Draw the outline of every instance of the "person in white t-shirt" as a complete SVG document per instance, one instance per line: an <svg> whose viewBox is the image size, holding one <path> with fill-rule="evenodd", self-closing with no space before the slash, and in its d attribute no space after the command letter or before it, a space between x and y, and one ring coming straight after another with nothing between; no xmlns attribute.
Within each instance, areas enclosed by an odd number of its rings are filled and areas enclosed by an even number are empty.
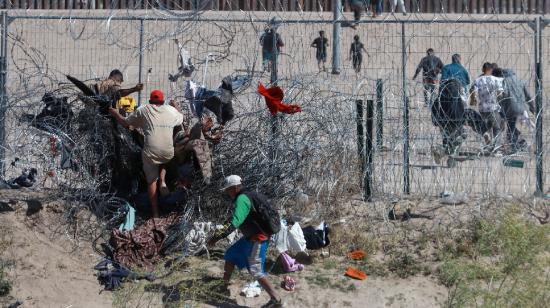
<svg viewBox="0 0 550 308"><path fill-rule="evenodd" d="M173 136L174 128L181 125L183 121L183 115L179 109L175 101L171 101L169 105L164 105L164 95L162 91L158 90L152 90L150 97L150 103L139 108L126 118L122 117L115 108L111 108L110 112L122 126L127 128L132 127L142 129L144 136L144 148L142 152L142 156L143 168L148 186L148 194L152 207L153 217L159 217L158 200L158 189L157 182L160 178L160 186L161 190L167 190L165 179L166 172L165 166L174 156Z"/></svg>
<svg viewBox="0 0 550 308"><path fill-rule="evenodd" d="M475 80L470 90L471 105L478 105L478 109L485 125L485 132L483 136L487 144L491 144L499 135L501 131L501 125L502 119L499 112L500 110L500 106L498 100L503 91L502 78L499 78L492 75L494 65L490 63L484 63L482 68L483 74Z"/></svg>

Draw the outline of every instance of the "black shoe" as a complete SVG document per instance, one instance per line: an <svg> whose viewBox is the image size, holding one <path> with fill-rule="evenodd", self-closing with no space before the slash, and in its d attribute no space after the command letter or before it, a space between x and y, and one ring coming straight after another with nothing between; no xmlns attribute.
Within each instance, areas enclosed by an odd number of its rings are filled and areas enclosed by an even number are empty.
<svg viewBox="0 0 550 308"><path fill-rule="evenodd" d="M279 308L284 307L281 299L277 300L276 300L272 298L269 302L262 306L260 307L265 308Z"/></svg>

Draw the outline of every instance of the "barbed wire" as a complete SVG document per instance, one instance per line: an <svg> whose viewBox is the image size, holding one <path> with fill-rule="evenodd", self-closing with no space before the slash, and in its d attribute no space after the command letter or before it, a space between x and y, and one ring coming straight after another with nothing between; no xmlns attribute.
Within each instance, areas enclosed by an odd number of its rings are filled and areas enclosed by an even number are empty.
<svg viewBox="0 0 550 308"><path fill-rule="evenodd" d="M469 159L452 168L434 163L430 149L441 142L441 136L431 121L429 108L424 105L422 83L409 80L427 47L434 47L445 62L449 62L451 53L461 53L473 79L483 62L496 62L503 67L512 68L533 87L533 31L528 27L526 14L503 19L496 14L472 20L470 15L435 14L430 16L414 13L402 20L389 14L378 20L367 19L354 30L345 27L342 32L342 61L346 58L353 34L360 35L368 52L362 72L355 74L349 61L344 61L340 76L317 71L313 50L310 45L319 30L332 33L331 14L322 13L258 12L179 12L157 8L145 13L111 11L106 17L89 11L88 20L76 14L57 19L33 19L30 12L22 18L14 18L8 28L8 100L4 122L6 126L6 177L16 177L23 168L37 167L41 179L35 189L52 188L64 199L69 201L65 217L71 224L67 233L87 232L89 237L105 236L119 218L118 211L125 203L111 188L112 170L95 166L105 166L114 158L112 126L107 118L82 101L79 91L67 82L65 75L70 74L92 83L101 79L114 67L125 71L126 83L137 82L149 67L142 100L151 89L162 88L189 113L182 80L170 84L168 74L177 70L177 47L171 40L177 38L189 51L196 69L192 78L213 89L227 75L247 75L251 80L250 85L233 98L237 117L226 126L223 140L213 147L213 174L209 184L199 181L193 183L188 207L193 209L191 221L222 220L231 209L219 195L219 184L225 175L241 174L247 185L269 194L286 213L307 213L313 217L328 218L362 193L361 184L362 174L357 147L355 99L376 100L375 84L379 79L383 85L382 95L384 99L382 112L384 140L374 155L374 200L385 205L378 213L387 221L386 214L393 200L403 198L403 87L402 70L406 69L410 115L411 198L437 198L443 191L466 192L472 196L489 199L508 196L530 196L534 189L534 157L532 148L508 157L483 156L480 151L482 139L469 131L465 148L474 153ZM258 82L269 83L269 74L261 72L261 47L258 42L267 20L274 16L281 21L279 29L285 43L279 62L278 83L285 91L285 103L301 105L302 113L277 116L277 135L272 134L272 118L256 89ZM43 96L46 92L66 98L76 116L62 125L30 126L29 115L36 116L44 107ZM85 231L74 226L84 208L95 214L86 218L96 228ZM75 167L63 168L60 163L65 147L70 148L70 155ZM502 158L524 161L524 169L513 169L503 166ZM533 130L525 130L526 139L532 146ZM304 194L309 197L306 205L297 201ZM401 22L410 21L402 34ZM141 30L144 44L138 43ZM548 47L550 41L545 36L544 43Z"/></svg>

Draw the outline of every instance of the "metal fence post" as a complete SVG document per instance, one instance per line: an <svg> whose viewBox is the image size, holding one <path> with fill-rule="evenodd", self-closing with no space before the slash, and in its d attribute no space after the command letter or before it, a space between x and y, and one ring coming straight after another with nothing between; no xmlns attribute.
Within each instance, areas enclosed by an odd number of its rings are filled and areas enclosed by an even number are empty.
<svg viewBox="0 0 550 308"><path fill-rule="evenodd" d="M332 74L340 74L341 58L341 44L340 40L341 34L341 25L340 21L342 17L342 5L341 0L334 1L333 24L333 45L332 68Z"/></svg>
<svg viewBox="0 0 550 308"><path fill-rule="evenodd" d="M383 145L383 83L382 79L377 79L376 84L376 141L377 149L381 149Z"/></svg>
<svg viewBox="0 0 550 308"><path fill-rule="evenodd" d="M543 96L542 57L542 32L541 21L542 17L537 17L535 23L536 23L534 40L535 52L535 89L536 93L535 97L536 117L535 145L536 161L536 188L535 195L543 195L543 119Z"/></svg>
<svg viewBox="0 0 550 308"><path fill-rule="evenodd" d="M358 155L361 173L360 181L363 192L365 188L365 177L367 165L366 164L365 138L364 117L364 109L363 100L359 99L355 101L356 107L356 115L357 137L357 145ZM364 197L365 198L364 192Z"/></svg>
<svg viewBox="0 0 550 308"><path fill-rule="evenodd" d="M372 195L372 185L373 163L373 132L374 104L373 100L367 100L367 105L366 128L366 142L365 165L365 169L364 174L363 185L364 197L365 201L371 201Z"/></svg>
<svg viewBox="0 0 550 308"><path fill-rule="evenodd" d="M409 170L410 172L409 159L409 103L407 91L406 72L406 63L407 65L406 53L405 23L401 21L401 28L402 66L402 76L403 98L403 155L403 191L406 195L410 193L410 177Z"/></svg>
<svg viewBox="0 0 550 308"><path fill-rule="evenodd" d="M5 139L6 135L5 128L5 119L7 108L7 95L6 91L7 71L7 60L8 24L9 20L8 19L7 12L5 11L1 12L2 29L1 27L0 66L0 177L3 177L5 173Z"/></svg>
<svg viewBox="0 0 550 308"><path fill-rule="evenodd" d="M144 20L142 17L140 20L139 41L139 51L140 49L139 57L138 78L138 83L142 83L143 63L143 56L144 48L143 44L144 28ZM138 92L138 106L142 105L141 104L141 96L142 96L141 92Z"/></svg>
<svg viewBox="0 0 550 308"><path fill-rule="evenodd" d="M273 54L271 64L271 86L276 86L278 78L278 52L279 54L277 43L277 26L274 22L273 24L271 24L272 35L273 43L272 41ZM278 115L276 114L271 117L271 130L272 134L271 139L271 153L270 157L273 163L276 158L276 152L278 132L279 131L278 122Z"/></svg>
<svg viewBox="0 0 550 308"><path fill-rule="evenodd" d="M362 174L364 171L364 153L365 155L364 146L364 124L363 126L364 119L364 115L363 113L364 109L363 104L363 100L357 100L355 101L356 105L356 114L357 136L357 140L358 156L360 161Z"/></svg>

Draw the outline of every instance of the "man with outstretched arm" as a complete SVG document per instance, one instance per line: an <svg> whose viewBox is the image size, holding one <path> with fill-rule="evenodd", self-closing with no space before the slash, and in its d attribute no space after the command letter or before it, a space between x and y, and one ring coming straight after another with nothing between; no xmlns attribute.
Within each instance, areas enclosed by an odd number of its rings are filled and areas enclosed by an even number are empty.
<svg viewBox="0 0 550 308"><path fill-rule="evenodd" d="M281 299L267 278L264 268L265 260L270 236L261 230L257 214L258 203L267 198L259 193L245 190L242 186L241 178L236 175L231 175L224 180L224 184L222 188L222 192L228 195L233 201L235 205L234 213L230 224L222 230L209 241L209 246L213 246L216 242L230 234L237 227L244 236L236 242L226 251L225 256L224 275L223 277L225 285L228 286L235 266L241 269L246 267L250 273L266 291L270 297L270 301L261 307L266 308L283 307Z"/></svg>
<svg viewBox="0 0 550 308"><path fill-rule="evenodd" d="M153 217L159 217L158 200L158 189L157 182L160 177L160 189L167 192L167 186L165 182L166 171L165 166L174 156L173 133L175 127L181 126L183 119L183 115L179 109L175 101L171 101L169 106L164 104L164 95L162 91L158 90L152 90L149 103L139 108L126 118L120 115L116 109L112 108L109 109L110 114L123 126L127 128L133 127L142 129L145 138L144 147L142 154L142 158L143 168L147 182L148 188L148 194L152 207Z"/></svg>

